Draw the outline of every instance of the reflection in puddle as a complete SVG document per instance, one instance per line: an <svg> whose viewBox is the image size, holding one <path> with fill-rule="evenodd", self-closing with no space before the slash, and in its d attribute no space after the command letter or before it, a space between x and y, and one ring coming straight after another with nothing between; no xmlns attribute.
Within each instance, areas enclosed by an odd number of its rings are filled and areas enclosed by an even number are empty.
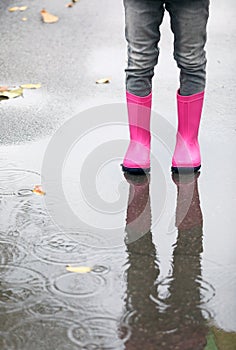
<svg viewBox="0 0 236 350"><path fill-rule="evenodd" d="M0 191L0 196L11 195L25 196L31 194L34 187L40 180L40 174L36 172L31 170L19 169L14 168L12 169L0 169L0 176L1 180Z"/></svg>
<svg viewBox="0 0 236 350"><path fill-rule="evenodd" d="M77 297L76 298L90 297L102 292L107 281L102 277L98 275L95 275L91 273L84 274L68 273L65 274L60 276L53 282L52 287L54 292L64 294L67 296Z"/></svg>
<svg viewBox="0 0 236 350"><path fill-rule="evenodd" d="M10 312L14 312L26 307L34 303L37 298L45 289L45 281L43 277L37 272L28 268L13 266L0 266L0 279L1 283L0 298L0 314L4 314Z"/></svg>
<svg viewBox="0 0 236 350"><path fill-rule="evenodd" d="M88 319L84 320L83 324L85 327L90 329L90 337L87 338L84 344L81 344L80 337L80 331L75 324L70 330L70 337L73 342L78 345L83 347L85 349L124 349L124 344L130 336L130 329L128 325L119 323L116 319L112 319L111 317L95 317L97 318Z"/></svg>
<svg viewBox="0 0 236 350"><path fill-rule="evenodd" d="M69 327L72 325L72 321L65 319L48 318L46 319L30 319L26 322L22 322L18 325L10 329L10 334L14 334L15 336L12 340L11 348L21 349L28 350L37 349L41 350L48 349L70 350L74 350L78 349L69 339L67 335ZM78 334L80 333L81 340L85 339L86 331L82 326L78 324L77 326Z"/></svg>
<svg viewBox="0 0 236 350"><path fill-rule="evenodd" d="M21 262L25 257L26 255L26 248L21 245L21 244L10 241L12 240L2 239L0 237L0 265L16 264Z"/></svg>
<svg viewBox="0 0 236 350"><path fill-rule="evenodd" d="M68 310L68 308L54 298L47 297L47 298L41 300L36 302L35 304L30 307L28 311L32 314L38 317L43 317L43 316L47 317L53 315L57 317L63 316L63 312L65 315Z"/></svg>
<svg viewBox="0 0 236 350"><path fill-rule="evenodd" d="M0 169L0 213L1 217L0 228L0 236L7 236L9 239L21 237L27 242L35 236L36 232L40 233L48 227L52 226L52 221L48 216L43 203L43 198L34 194L33 190L36 184L40 183L40 174L34 171L19 169Z"/></svg>
<svg viewBox="0 0 236 350"><path fill-rule="evenodd" d="M174 248L172 264L172 269L168 277L160 281L158 280L159 270L159 262L156 258L158 248L153 245L151 230L151 212L149 194L149 177L141 177L132 181L132 177L126 175L130 184L130 199L127 211L127 224L126 229L129 243L127 247L129 253L128 286L127 308L135 311L132 323L132 335L126 346L127 349L154 349L158 346L162 349L203 349L207 344L208 327L200 306L206 307L206 302L214 296L214 288L201 278L201 263L203 223L197 184L199 173L194 176L173 177L177 190L176 226L178 230L178 236ZM140 211L143 216L140 222Z"/></svg>
<svg viewBox="0 0 236 350"><path fill-rule="evenodd" d="M203 234L203 220L198 191L198 173L194 176L174 176L173 181L177 191L177 200L175 222L177 237L174 245L168 273L164 277L160 274L162 261L158 244L153 243L151 204L149 189L150 185L150 176L132 176L125 174L125 186L129 190L128 197L125 233L121 229L119 238L93 231L85 231L83 227L62 232L52 221L48 214L42 197L33 195L31 190L40 180L38 173L25 170L10 169L0 171L1 180L0 211L2 219L0 225L0 313L1 317L0 334L0 349L44 350L59 349L104 350L108 349L121 350L157 350L209 350L205 347L229 338L232 345L234 340L232 333L223 334L212 325L213 314L208 304L214 300L215 290L202 272ZM91 267L91 271L83 274L66 270L66 265ZM232 282L234 271L228 268L228 280Z"/></svg>
<svg viewBox="0 0 236 350"><path fill-rule="evenodd" d="M70 263L77 262L81 259L85 259L86 253L85 248L76 241L72 240L65 235L61 233L56 233L48 237L39 237L39 240L35 242L33 247L34 253L37 257L41 259L46 261L65 265Z"/></svg>

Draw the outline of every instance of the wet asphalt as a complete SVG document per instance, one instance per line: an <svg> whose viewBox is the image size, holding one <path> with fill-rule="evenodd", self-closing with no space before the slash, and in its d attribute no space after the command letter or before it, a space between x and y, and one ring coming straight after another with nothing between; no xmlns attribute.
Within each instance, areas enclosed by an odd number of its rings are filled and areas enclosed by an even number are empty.
<svg viewBox="0 0 236 350"><path fill-rule="evenodd" d="M121 173L120 164L128 142L128 129L126 125L124 71L126 63L126 44L124 38L124 16L122 2L103 0L80 1L71 8L66 8L66 1L43 1L38 2L9 0L0 3L0 57L1 85L16 86L27 83L42 83L39 90L25 90L23 97L0 102L0 349L40 350L63 349L95 350L99 349L192 350L205 349L236 350L236 287L235 226L236 150L235 91L236 79L235 12L236 6L233 0L228 0L227 6L219 0L211 2L207 44L208 72L206 95L200 133L202 168L199 174L188 177L172 177L170 171L176 125L175 93L178 87L178 72L172 56L172 36L167 13L162 26L161 52L154 80L152 128L152 168L150 176L132 177ZM43 8L58 16L59 22L52 24L41 23L40 12ZM68 265L75 267L88 266L92 271L83 274L66 270ZM28 5L27 11L10 13L8 7ZM41 183L47 195L38 195L31 190ZM109 78L111 83L100 85L95 83L98 78Z"/></svg>

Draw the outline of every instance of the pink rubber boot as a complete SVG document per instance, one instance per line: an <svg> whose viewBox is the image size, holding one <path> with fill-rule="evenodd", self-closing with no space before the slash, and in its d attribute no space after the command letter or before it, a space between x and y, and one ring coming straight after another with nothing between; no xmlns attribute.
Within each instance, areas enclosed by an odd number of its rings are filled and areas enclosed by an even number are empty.
<svg viewBox="0 0 236 350"><path fill-rule="evenodd" d="M176 144L174 154L172 160L172 166L171 170L174 172L195 172L199 170L201 166L201 161L200 150L198 142L198 133L201 116L204 97L204 91L199 93L188 96L184 96L180 95L178 90L177 94L178 116L178 130L176 140Z"/></svg>
<svg viewBox="0 0 236 350"><path fill-rule="evenodd" d="M127 152L126 152L122 166L123 171L131 173L138 174L150 171L150 143L151 139L150 130L150 117L151 113L152 93L144 97L140 97L132 94L128 92L126 92L129 125L130 137L130 143Z"/></svg>

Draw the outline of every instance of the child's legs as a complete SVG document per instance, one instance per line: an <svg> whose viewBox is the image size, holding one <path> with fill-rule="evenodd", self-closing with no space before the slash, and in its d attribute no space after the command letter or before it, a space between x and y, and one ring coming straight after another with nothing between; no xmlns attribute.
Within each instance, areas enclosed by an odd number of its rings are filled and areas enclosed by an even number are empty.
<svg viewBox="0 0 236 350"><path fill-rule="evenodd" d="M176 1L170 0L166 2L166 8L170 14L171 22L171 28L174 34L174 57L180 70L180 94L188 96L203 91L205 87L206 73L206 57L204 48L206 41L206 28L209 12L209 0L182 0Z"/></svg>
<svg viewBox="0 0 236 350"><path fill-rule="evenodd" d="M126 39L128 43L128 65L126 69L126 88L128 92L138 96L145 96L151 93L152 87L152 78L154 74L154 68L157 63L159 51L158 47L158 43L160 39L160 34L159 27L162 21L164 12L163 1L161 0L124 0L125 12L125 29Z"/></svg>

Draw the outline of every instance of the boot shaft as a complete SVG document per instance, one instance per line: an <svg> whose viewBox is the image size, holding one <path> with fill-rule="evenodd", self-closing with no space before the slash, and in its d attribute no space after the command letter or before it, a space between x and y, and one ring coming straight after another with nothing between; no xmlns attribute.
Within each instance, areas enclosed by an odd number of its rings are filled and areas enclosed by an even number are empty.
<svg viewBox="0 0 236 350"><path fill-rule="evenodd" d="M136 96L128 92L126 94L128 114L129 125L130 137L132 141L138 142L144 145L150 145L150 119L152 99L152 95L151 92L148 96L142 97Z"/></svg>
<svg viewBox="0 0 236 350"><path fill-rule="evenodd" d="M204 96L204 91L193 95L187 96L181 96L178 90L177 95L178 121L178 134L186 141L190 141L194 142L197 139L198 135L200 122L202 111Z"/></svg>

